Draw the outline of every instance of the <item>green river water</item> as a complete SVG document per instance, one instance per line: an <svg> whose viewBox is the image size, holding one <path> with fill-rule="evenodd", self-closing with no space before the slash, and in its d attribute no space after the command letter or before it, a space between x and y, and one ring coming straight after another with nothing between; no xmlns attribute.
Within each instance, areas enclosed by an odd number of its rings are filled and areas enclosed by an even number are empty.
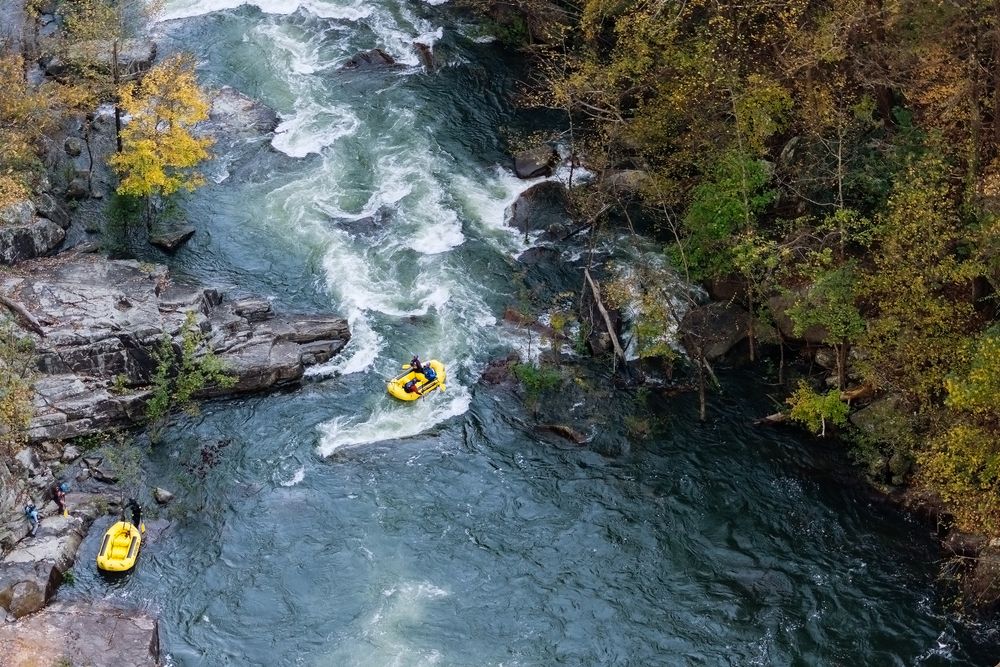
<svg viewBox="0 0 1000 667"><path fill-rule="evenodd" d="M517 62L447 5L394 1L262 0L250 7L233 0L167 0L162 21L153 28L163 49L195 52L201 77L209 86L232 85L280 111L282 123L273 141L246 142L221 154L207 170L210 183L183 204L199 233L169 261L176 277L269 297L281 312L339 312L349 318L354 338L345 351L296 391L207 404L199 417L178 419L151 454L147 480L177 492L167 531L145 545L137 571L123 579L104 581L91 567L102 523L84 544L75 584L59 594L107 597L147 608L160 617L162 647L169 665L993 665L997 640L993 628L959 625L945 612L935 580L937 554L926 528L870 500L840 478L841 453L786 431L754 429L748 422L773 406L751 375L728 374L725 393L712 398L710 423L700 425L691 395L653 401L659 429L648 439L630 442L618 419L588 418L595 405L569 407L566 423L586 423L595 443L580 448L539 436L524 409L506 390L476 384L487 361L538 346L501 320L503 309L531 292L551 296L579 288L579 269L550 263L524 268L516 259L529 242L504 225L504 211L528 185L511 174L500 138L502 128L525 122L511 108ZM383 383L413 351L445 361L450 373L447 392L409 406L385 396ZM396 57L402 67L369 74L336 71L351 55L376 46ZM412 41L432 42L441 67L429 74L419 68ZM621 393L602 399L601 414L621 416L633 408L634 397Z"/></svg>

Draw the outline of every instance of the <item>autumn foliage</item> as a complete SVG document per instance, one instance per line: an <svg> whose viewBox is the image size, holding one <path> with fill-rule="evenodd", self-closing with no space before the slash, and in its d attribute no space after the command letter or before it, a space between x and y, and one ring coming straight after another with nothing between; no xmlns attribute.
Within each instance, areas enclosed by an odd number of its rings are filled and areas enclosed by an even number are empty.
<svg viewBox="0 0 1000 667"><path fill-rule="evenodd" d="M740 301L753 314L751 339L768 328L770 297L792 295L791 317L797 331L819 326L836 355L838 384L863 383L894 399L906 436L866 441L865 456L877 479L897 483L905 474L954 503L965 526L1000 530L1000 391L996 384L996 296L1000 275L1000 8L996 1L942 2L935 0L794 0L750 3L725 0L523 0L516 5L535 64L525 103L564 111L572 149L606 179L627 170L634 185L626 198L615 188L590 188L588 210L605 210L631 224L638 206L652 229L659 229L673 265L693 280L732 279L745 285ZM844 421L838 394L799 386L790 399L793 417L820 431ZM496 21L512 14L508 4L480 2ZM916 474L899 461L917 462Z"/></svg>
<svg viewBox="0 0 1000 667"><path fill-rule="evenodd" d="M111 158L110 162L120 176L119 194L144 198L168 196L180 190L193 190L203 182L203 177L193 169L208 157L211 139L193 134L194 125L208 118L209 104L197 83L191 58L176 54L153 68L137 83L126 84L121 91L120 105L131 118L122 131L123 150Z"/></svg>

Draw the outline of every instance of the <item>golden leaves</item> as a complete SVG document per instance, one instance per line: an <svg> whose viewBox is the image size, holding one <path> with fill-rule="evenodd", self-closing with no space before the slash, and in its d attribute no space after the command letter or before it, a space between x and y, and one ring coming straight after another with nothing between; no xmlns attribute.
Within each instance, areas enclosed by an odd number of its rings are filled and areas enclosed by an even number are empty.
<svg viewBox="0 0 1000 667"><path fill-rule="evenodd" d="M149 71L139 84L131 83L123 86L120 97L120 106L131 118L122 131L123 150L111 158L110 163L122 177L118 190L120 194L135 196L169 195L181 189L192 190L203 183L203 178L191 169L208 158L211 139L196 136L191 132L194 125L208 118L209 103L197 83L192 59L179 53Z"/></svg>

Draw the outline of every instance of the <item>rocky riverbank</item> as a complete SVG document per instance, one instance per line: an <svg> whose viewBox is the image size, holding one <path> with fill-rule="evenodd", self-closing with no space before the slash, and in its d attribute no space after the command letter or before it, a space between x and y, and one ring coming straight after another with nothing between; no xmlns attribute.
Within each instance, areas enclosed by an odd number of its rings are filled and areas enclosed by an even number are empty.
<svg viewBox="0 0 1000 667"><path fill-rule="evenodd" d="M193 321L199 342L196 355L212 354L233 379L232 386L206 386L197 393L199 399L270 390L299 383L307 367L332 359L351 337L345 319L331 313L277 313L269 301L250 294L225 294L212 287L175 282L164 265L130 260L112 260L93 252L109 243L106 204L115 184L106 159L116 150L113 110L103 107L86 114L71 114L43 141L39 157L46 170L31 183L31 197L0 206L0 263L8 265L0 279L4 308L33 348L33 406L25 447L0 460L0 663L5 667L63 664L156 665L159 661L157 620L145 611L119 608L100 601L60 601L46 607L75 564L78 549L92 523L121 501L114 466L70 441L87 436L93 446L107 430L142 426L165 344L181 359L187 325ZM74 48L99 64L110 62L110 42L84 42L54 56L43 47L59 28L58 7L43 5L36 20L19 0L0 0L1 36L26 62L28 81L73 78ZM199 135L211 137L228 162L218 167L225 170L265 149L278 121L275 112L230 87L213 92L210 118L195 129ZM128 40L118 52L118 67L133 76L147 70L154 62L158 46L147 39ZM148 242L172 252L194 232L193 226L175 224L150 228ZM68 515L59 512L52 497L57 481L68 481L76 492L67 495ZM42 523L32 536L23 509L30 502L38 507ZM168 494L157 489L156 502L166 502Z"/></svg>

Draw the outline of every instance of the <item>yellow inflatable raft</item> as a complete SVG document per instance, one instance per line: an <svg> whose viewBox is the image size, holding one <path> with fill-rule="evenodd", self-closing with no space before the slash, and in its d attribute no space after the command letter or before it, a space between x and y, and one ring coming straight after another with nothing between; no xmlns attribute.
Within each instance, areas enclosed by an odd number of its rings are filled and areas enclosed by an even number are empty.
<svg viewBox="0 0 1000 667"><path fill-rule="evenodd" d="M405 366L406 371L387 382L387 389L388 393L399 400L408 401L416 400L429 393L439 389L445 391L446 370L442 363L436 360L432 360L424 364L433 368L437 376L434 380L428 382L425 375L413 371L409 365ZM409 381L414 379L418 380L415 388L419 391L413 392L407 392L405 386Z"/></svg>
<svg viewBox="0 0 1000 667"><path fill-rule="evenodd" d="M141 543L141 534L139 529L129 522L123 521L117 521L107 530L103 538L97 557L97 565L99 569L110 572L125 572L134 566L138 556Z"/></svg>

